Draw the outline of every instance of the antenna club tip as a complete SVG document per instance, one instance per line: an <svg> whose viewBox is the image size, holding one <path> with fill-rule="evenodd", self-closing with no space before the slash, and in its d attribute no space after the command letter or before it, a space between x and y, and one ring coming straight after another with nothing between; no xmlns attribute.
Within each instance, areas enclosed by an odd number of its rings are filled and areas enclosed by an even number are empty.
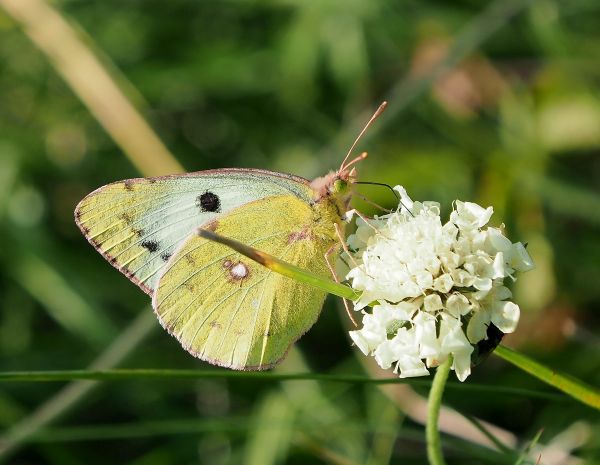
<svg viewBox="0 0 600 465"><path fill-rule="evenodd" d="M387 101L383 101L379 106L378 108L371 119L370 123L371 122L375 119L380 115L381 115L387 106Z"/></svg>
<svg viewBox="0 0 600 465"><path fill-rule="evenodd" d="M362 152L359 157L362 161L363 160L368 157L368 153L366 152Z"/></svg>

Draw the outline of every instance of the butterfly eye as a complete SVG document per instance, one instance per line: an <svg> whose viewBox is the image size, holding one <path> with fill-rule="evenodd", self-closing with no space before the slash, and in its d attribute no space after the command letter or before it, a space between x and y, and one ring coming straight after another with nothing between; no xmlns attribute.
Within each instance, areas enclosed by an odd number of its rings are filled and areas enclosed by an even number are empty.
<svg viewBox="0 0 600 465"><path fill-rule="evenodd" d="M336 179L338 180L335 180L332 186L332 189L333 193L337 194L345 192L347 189L347 182L341 179Z"/></svg>

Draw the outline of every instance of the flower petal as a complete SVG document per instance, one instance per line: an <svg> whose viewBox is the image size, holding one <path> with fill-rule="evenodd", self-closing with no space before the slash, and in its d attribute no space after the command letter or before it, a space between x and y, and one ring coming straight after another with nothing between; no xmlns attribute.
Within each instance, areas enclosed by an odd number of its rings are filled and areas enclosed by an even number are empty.
<svg viewBox="0 0 600 465"><path fill-rule="evenodd" d="M392 343L389 341L384 341L375 349L374 354L375 359L379 366L384 369L389 369L391 366L397 359Z"/></svg>
<svg viewBox="0 0 600 465"><path fill-rule="evenodd" d="M400 194L401 211L407 211L405 210L411 211L413 207L413 202L408 195L406 189L402 186L398 185L392 188Z"/></svg>
<svg viewBox="0 0 600 465"><path fill-rule="evenodd" d="M497 302L492 308L491 317L492 323L505 333L512 333L516 329L520 316L520 310L519 306L512 302L508 301Z"/></svg>
<svg viewBox="0 0 600 465"><path fill-rule="evenodd" d="M505 236L500 229L496 228L489 227L487 230L487 240L493 251L500 252L507 252L511 249L512 245L511 241Z"/></svg>
<svg viewBox="0 0 600 465"><path fill-rule="evenodd" d="M470 312L471 306L468 299L462 294L458 293L454 293L447 299L446 304L446 309L453 317L458 318Z"/></svg>
<svg viewBox="0 0 600 465"><path fill-rule="evenodd" d="M459 381L464 382L471 372L471 353L465 351L463 352L457 352L453 354L454 357L452 369L454 370Z"/></svg>
<svg viewBox="0 0 600 465"><path fill-rule="evenodd" d="M450 274L445 273L434 280L433 285L433 289L444 294L449 292L454 284L454 282Z"/></svg>
<svg viewBox="0 0 600 465"><path fill-rule="evenodd" d="M349 331L350 336L353 341L365 355L369 355L372 351L376 349L379 344L385 340L385 338L381 337L381 334L375 332L362 329L363 330Z"/></svg>
<svg viewBox="0 0 600 465"><path fill-rule="evenodd" d="M440 342L437 337L436 330L436 320L434 316L424 312L420 312L414 319L415 329L415 335L419 348L419 358L425 358L434 356L441 351Z"/></svg>
<svg viewBox="0 0 600 465"><path fill-rule="evenodd" d="M472 352L473 348L463 332L460 321L451 317L442 318L440 325L441 352L447 354L463 351Z"/></svg>
<svg viewBox="0 0 600 465"><path fill-rule="evenodd" d="M452 212L451 217L452 222L462 229L469 229L480 228L486 224L487 224L493 213L493 208L489 207L486 209L472 202L464 202L457 200L456 203L456 210Z"/></svg>
<svg viewBox="0 0 600 465"><path fill-rule="evenodd" d="M535 267L532 259L522 243L518 242L513 244L511 266L518 271L525 272L531 270Z"/></svg>
<svg viewBox="0 0 600 465"><path fill-rule="evenodd" d="M490 316L489 312L484 309L480 309L480 310L474 313L468 323L467 328L467 336L469 341L474 344L482 340L487 338L487 327L490 321Z"/></svg>
<svg viewBox="0 0 600 465"><path fill-rule="evenodd" d="M433 312L439 310L443 308L442 300L439 294L430 294L425 297L424 302L424 310L428 312Z"/></svg>
<svg viewBox="0 0 600 465"><path fill-rule="evenodd" d="M400 371L400 378L423 376L429 375L429 372L421 359L416 357L401 356L398 362L397 369L401 370Z"/></svg>

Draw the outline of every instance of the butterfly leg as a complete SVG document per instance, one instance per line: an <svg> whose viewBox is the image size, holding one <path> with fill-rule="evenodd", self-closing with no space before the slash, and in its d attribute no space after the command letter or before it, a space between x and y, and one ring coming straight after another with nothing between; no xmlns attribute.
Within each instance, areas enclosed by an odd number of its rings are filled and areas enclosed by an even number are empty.
<svg viewBox="0 0 600 465"><path fill-rule="evenodd" d="M334 244L325 252L324 256L326 263L336 283L340 283L339 279L331 262L330 263L330 258L336 249L338 244ZM356 328L358 325L353 317L352 313L349 307L348 301L344 298L342 298L345 309L350 319Z"/></svg>
<svg viewBox="0 0 600 465"><path fill-rule="evenodd" d="M374 207L386 213L392 213L392 210L386 208L369 199L365 196L362 195L355 192L353 195L359 198Z"/></svg>
<svg viewBox="0 0 600 465"><path fill-rule="evenodd" d="M338 223L334 224L335 231L338 238L344 251L348 256L352 262L355 267L359 266L354 259L347 246L344 238L342 232L341 232Z"/></svg>
<svg viewBox="0 0 600 465"><path fill-rule="evenodd" d="M347 216L350 218L355 214L361 218L366 224L368 226L372 229L373 229L376 234L379 234L380 232L377 228L370 223L368 219L373 220L373 218L369 218L364 215L357 210L353 209L348 212L347 211Z"/></svg>

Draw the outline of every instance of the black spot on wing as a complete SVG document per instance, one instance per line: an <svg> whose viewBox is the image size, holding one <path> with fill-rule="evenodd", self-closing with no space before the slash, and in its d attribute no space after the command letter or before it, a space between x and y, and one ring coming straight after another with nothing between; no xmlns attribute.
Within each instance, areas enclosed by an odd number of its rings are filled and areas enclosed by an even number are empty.
<svg viewBox="0 0 600 465"><path fill-rule="evenodd" d="M167 262L173 254L166 252L162 254L161 255L161 259L165 262Z"/></svg>
<svg viewBox="0 0 600 465"><path fill-rule="evenodd" d="M221 204L220 199L217 195L212 192L207 191L197 197L196 201L196 205L200 208L202 212L220 212Z"/></svg>
<svg viewBox="0 0 600 465"><path fill-rule="evenodd" d="M153 253L157 251L159 247L159 243L157 241L151 240L149 241L143 241L140 245L145 248L150 252Z"/></svg>

